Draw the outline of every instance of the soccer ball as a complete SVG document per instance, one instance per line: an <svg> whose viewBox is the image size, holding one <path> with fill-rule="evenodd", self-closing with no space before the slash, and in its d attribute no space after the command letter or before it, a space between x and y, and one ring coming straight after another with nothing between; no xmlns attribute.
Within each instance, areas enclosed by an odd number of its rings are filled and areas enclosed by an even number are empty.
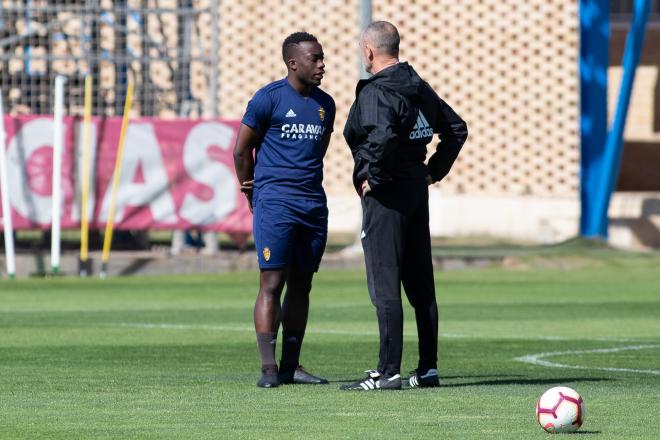
<svg viewBox="0 0 660 440"><path fill-rule="evenodd" d="M573 389L566 387L553 387L542 394L538 401L536 410L537 420L541 427L546 431L550 433L564 433L573 432L580 428L584 421L585 411L583 400L581 396Z"/></svg>

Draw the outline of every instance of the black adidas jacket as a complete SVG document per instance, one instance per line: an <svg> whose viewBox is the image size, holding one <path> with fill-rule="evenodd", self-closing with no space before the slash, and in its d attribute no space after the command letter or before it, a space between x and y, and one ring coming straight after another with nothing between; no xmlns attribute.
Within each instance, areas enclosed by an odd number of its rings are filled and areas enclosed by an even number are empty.
<svg viewBox="0 0 660 440"><path fill-rule="evenodd" d="M360 80L356 88L356 99L351 108L343 133L352 153L355 162L353 180L356 190L366 178L373 191L397 178L424 178L429 174L435 183L447 175L467 137L467 124L452 110L414 70L408 63L403 62L387 68L368 79ZM441 140L428 162L428 166L424 163L427 151L427 145L432 139L434 133L439 134Z"/></svg>

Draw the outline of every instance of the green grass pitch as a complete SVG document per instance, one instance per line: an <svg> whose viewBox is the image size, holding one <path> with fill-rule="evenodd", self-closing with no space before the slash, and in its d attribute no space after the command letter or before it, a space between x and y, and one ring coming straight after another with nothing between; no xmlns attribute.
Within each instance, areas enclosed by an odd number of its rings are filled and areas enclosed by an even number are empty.
<svg viewBox="0 0 660 440"><path fill-rule="evenodd" d="M548 438L535 421L535 402L545 389L561 384L577 389L586 401L586 419L579 438L618 439L659 439L660 431L660 257L633 256L600 260L580 268L549 264L545 268L473 269L436 274L440 316L440 371L443 386L438 389L362 393L339 391L339 384L362 377L362 370L375 367L377 351L376 315L368 299L363 271L320 271L314 285L309 326L301 359L306 368L333 381L327 386L286 386L267 391L255 387L259 366L252 325L252 310L257 284L257 272L204 276L172 276L99 280L51 279L0 282L0 439L273 439L277 438L440 439L525 439ZM416 367L416 340L412 310L407 306L403 372Z"/></svg>

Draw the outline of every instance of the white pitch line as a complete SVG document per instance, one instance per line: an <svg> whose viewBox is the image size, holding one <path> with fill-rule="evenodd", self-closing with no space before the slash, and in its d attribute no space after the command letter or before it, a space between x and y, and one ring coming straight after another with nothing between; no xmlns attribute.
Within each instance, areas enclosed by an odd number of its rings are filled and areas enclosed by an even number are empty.
<svg viewBox="0 0 660 440"><path fill-rule="evenodd" d="M253 331L255 327L249 326L233 326L211 325L198 325L178 324L164 323L160 324L138 323L119 323L119 327L137 328L146 329L157 329L180 330L200 330L223 331L236 331L240 332L245 331Z"/></svg>
<svg viewBox="0 0 660 440"><path fill-rule="evenodd" d="M253 332L255 327L248 325L216 325L194 324L154 323L116 323L108 326L147 329L189 330L229 331L232 332ZM558 336L541 336L532 338L528 337L513 337L503 336L500 338L504 340L511 339L567 341L614 342L638 342L639 340L623 338L573 338ZM335 335L374 336L378 336L378 331L358 330L324 329L312 328L307 328L307 333ZM461 333L449 332L440 332L438 336L451 339L476 338L482 337L479 335L469 335Z"/></svg>
<svg viewBox="0 0 660 440"><path fill-rule="evenodd" d="M199 325L177 324L171 324L167 323L157 324L137 323L133 324L129 323L121 323L117 326L122 327L148 329L194 330L226 331L237 332L254 332L254 326L226 325ZM310 328L305 332L316 334L343 335L368 336L378 336L378 331L361 331L334 329L318 329ZM463 335L451 333L446 333L439 336L451 338L458 338L463 337Z"/></svg>
<svg viewBox="0 0 660 440"><path fill-rule="evenodd" d="M637 345L633 346L629 346L587 350L577 350L554 352L540 353L527 355L513 359L517 361L545 367L570 369L593 370L616 372L624 372L660 375L660 370L646 369L612 368L614 367L590 367L578 365L570 365L553 362L542 359L551 356L574 355L596 353L615 353L625 351L649 349L660 347L660 345Z"/></svg>

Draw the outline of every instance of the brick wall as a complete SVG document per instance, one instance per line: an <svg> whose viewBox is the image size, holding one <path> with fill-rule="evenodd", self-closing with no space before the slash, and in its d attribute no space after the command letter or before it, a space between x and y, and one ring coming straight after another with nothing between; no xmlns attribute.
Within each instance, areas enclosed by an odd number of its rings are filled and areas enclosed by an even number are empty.
<svg viewBox="0 0 660 440"><path fill-rule="evenodd" d="M392 21L401 32L401 58L408 61L469 123L470 137L453 171L440 186L443 193L456 194L567 196L576 194L578 187L579 134L578 129L578 29L577 2L569 0L436 0L373 0L373 18ZM358 78L358 1L332 0L321 2L277 0L257 1L246 0L239 2L221 2L220 112L223 116L240 117L250 96L261 86L287 74L280 56L281 41L291 32L304 30L315 34L323 45L327 58L327 72L322 87L335 97L338 109L335 132L326 162L326 189L330 195L349 194L352 162L341 133Z"/></svg>

